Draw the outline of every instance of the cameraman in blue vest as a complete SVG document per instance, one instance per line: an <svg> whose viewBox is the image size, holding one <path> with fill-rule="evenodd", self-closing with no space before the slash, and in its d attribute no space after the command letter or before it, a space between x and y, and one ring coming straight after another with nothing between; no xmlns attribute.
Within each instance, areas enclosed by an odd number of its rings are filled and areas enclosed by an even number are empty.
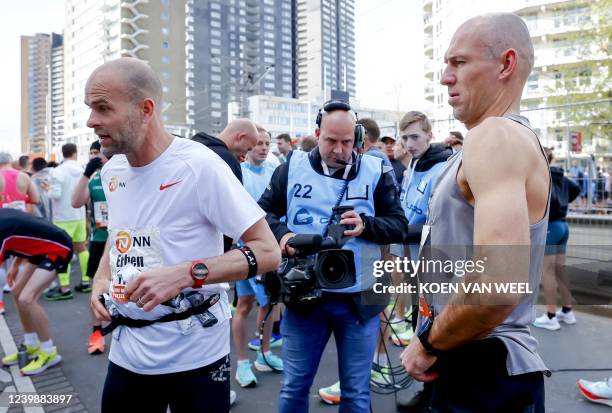
<svg viewBox="0 0 612 413"><path fill-rule="evenodd" d="M281 327L283 342L284 378L280 394L279 413L304 413L308 411L309 392L324 349L333 331L337 347L342 398L339 412L370 412L370 373L379 325L378 315L385 305L362 305L361 295L370 291L375 281L372 271L374 261L381 259L379 245L403 241L408 229L406 220L396 191L392 168L383 168L382 160L368 155L358 155L357 150L362 146L363 134L362 127L356 125L356 115L345 101L332 101L325 104L317 118L316 136L319 146L309 153L295 151L289 161L276 169L259 203L267 214L266 218L285 256L293 256L296 252L287 242L297 234L325 234L334 206L352 206L353 210L342 213L339 224L350 226L343 234L350 239L342 249L353 251L356 282L346 289L323 290L321 298L307 308L300 305L288 305Z"/></svg>

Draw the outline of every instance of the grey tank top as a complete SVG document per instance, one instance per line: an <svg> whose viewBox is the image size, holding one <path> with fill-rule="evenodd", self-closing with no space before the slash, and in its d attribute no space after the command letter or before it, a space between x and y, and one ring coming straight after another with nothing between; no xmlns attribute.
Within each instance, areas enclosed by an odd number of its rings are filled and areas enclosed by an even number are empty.
<svg viewBox="0 0 612 413"><path fill-rule="evenodd" d="M487 337L498 337L505 345L508 352L506 363L509 376L539 371L548 370L537 352L537 340L532 336L528 327L535 318L535 303L542 270L544 247L546 238L549 208L547 204L545 217L530 227L530 238L531 244L530 255L529 282L534 294L527 295L507 318L490 332ZM473 240L474 226L474 208L464 197L456 181L456 176L461 165L463 152L459 151L449 158L447 167L441 175L434 189L430 200L427 224L430 230L426 244L430 244L433 249L437 246L449 246L450 253L445 252L448 258L455 260L471 260L471 248L474 244ZM434 295L424 296L428 302L434 309L434 314L440 314L448 297L442 299ZM539 144L539 140L525 117L507 113L504 117L516 122L532 131Z"/></svg>

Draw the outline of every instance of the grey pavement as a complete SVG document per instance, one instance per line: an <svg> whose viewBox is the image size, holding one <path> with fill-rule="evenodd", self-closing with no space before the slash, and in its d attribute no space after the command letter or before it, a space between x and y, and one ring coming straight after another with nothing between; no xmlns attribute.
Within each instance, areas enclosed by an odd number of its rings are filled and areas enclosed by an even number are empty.
<svg viewBox="0 0 612 413"><path fill-rule="evenodd" d="M5 393L13 387L32 385L39 394L57 391L71 391L75 396L70 406L62 411L77 412L81 411L98 412L108 362L106 354L97 356L89 356L85 350L90 332L89 295L75 292L75 298L67 301L42 303L49 315L52 337L63 359L62 363L35 377L29 382L20 378L17 369L0 368L0 390ZM545 379L546 391L546 411L555 413L594 412L612 412L609 408L587 402L578 392L575 385L577 378L596 380L612 376L612 319L584 313L577 308L578 323L572 327L564 325L560 331L554 332L532 328L540 343L540 353L551 370L562 369L608 368L608 371L593 372L583 371L557 372L550 378ZM240 389L233 377L232 370L232 388L238 392L238 400L232 413L270 413L276 411L279 390L282 376L275 373L256 373L259 381L255 389ZM593 245L590 249L581 248L573 250L569 261L586 258L610 260L610 247L602 254L603 247L612 245L612 233L609 227L588 228L580 225L571 225L570 245ZM337 379L336 349L332 338L325 351L311 391L310 412L332 413L338 411L337 407L325 405L318 401L317 388L334 383ZM10 294L6 294L5 301L7 312L0 324L0 339L3 351L10 351L22 340L22 332ZM378 413L395 413L395 399L393 395L382 396L374 394L372 398L372 411ZM403 400L408 399L419 385L415 385L399 393L396 398ZM389 344L392 364L397 364L400 349ZM3 397L0 393L0 413L6 411L6 404L2 405ZM582 252L592 253L599 250L597 257L585 257ZM73 273L72 277L73 285L81 278ZM4 343L8 340L14 343L12 349ZM609 288L601 285L593 285L589 288ZM60 411L62 406L54 406L51 410ZM11 407L10 412L23 410ZM251 316L254 327L255 310ZM27 413L43 411L28 409ZM250 352L253 360L256 353Z"/></svg>
<svg viewBox="0 0 612 413"><path fill-rule="evenodd" d="M535 329L534 333L540 342L540 351L550 369L579 368L609 368L611 371L593 372L559 372L545 380L547 395L547 412L571 413L576 412L611 412L608 408L585 401L576 389L575 383L578 378L597 380L612 375L612 319L578 312L578 323L573 326L565 326L557 332ZM90 332L87 294L76 293L74 300L58 302L44 302L44 306L50 315L52 336L63 358L61 365L50 369L41 375L33 378L34 385L41 394L53 383L73 390L77 402L70 411L81 411L98 412L107 364L106 355L90 356L86 353L87 338ZM240 389L234 379L232 370L232 388L238 392L238 400L231 412L238 413L266 413L276 411L278 393L282 376L275 373L256 373L259 383L255 389ZM336 351L332 338L325 351L311 393L311 412L335 413L339 408L320 403L316 394L316 389L333 383L337 378ZM20 328L12 301L9 293L5 298L7 309L5 319L15 337L15 343L20 344ZM393 395L373 395L373 412L390 413L395 412L395 401ZM398 398L402 400L409 398L416 386L409 390L400 392ZM390 345L391 358L396 362L400 349ZM9 369L3 368L0 378L5 377ZM37 382L49 386L41 390ZM4 387L12 385L5 382ZM254 360L255 353L251 352Z"/></svg>

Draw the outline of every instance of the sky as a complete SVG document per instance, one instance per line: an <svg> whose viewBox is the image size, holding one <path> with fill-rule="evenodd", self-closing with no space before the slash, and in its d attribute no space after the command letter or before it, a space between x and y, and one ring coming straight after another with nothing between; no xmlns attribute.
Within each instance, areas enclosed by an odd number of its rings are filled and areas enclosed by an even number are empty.
<svg viewBox="0 0 612 413"><path fill-rule="evenodd" d="M355 17L357 96L362 107L400 110L419 109L424 104L422 75L423 69L423 57L421 1L407 0L356 0ZM20 46L19 36L54 32L61 33L64 22L64 0L21 0L13 2L5 2L0 19L0 37L3 41L4 64L0 65L0 87L2 91L0 102L0 151L8 151L17 154L20 149Z"/></svg>

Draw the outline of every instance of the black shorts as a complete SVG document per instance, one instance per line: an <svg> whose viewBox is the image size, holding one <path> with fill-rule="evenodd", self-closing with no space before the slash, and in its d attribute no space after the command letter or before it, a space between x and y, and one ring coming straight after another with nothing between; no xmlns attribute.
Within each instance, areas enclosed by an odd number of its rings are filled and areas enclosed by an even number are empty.
<svg viewBox="0 0 612 413"><path fill-rule="evenodd" d="M506 364L508 354L504 343L496 338L488 338L468 344L444 354L438 358L431 370L438 372L439 377L431 383L431 398L428 411L434 413L486 413L490 412L507 413L523 412L544 413L544 403L545 397L542 371L513 376L508 376Z"/></svg>
<svg viewBox="0 0 612 413"><path fill-rule="evenodd" d="M52 271L65 272L67 268L67 264L62 262L55 262L50 260L45 257L39 262L34 264L37 264L37 268L49 271Z"/></svg>
<svg viewBox="0 0 612 413"><path fill-rule="evenodd" d="M105 246L106 242L96 241L89 241L89 259L87 264L87 268L86 275L91 278L94 277L97 270L104 251Z"/></svg>
<svg viewBox="0 0 612 413"><path fill-rule="evenodd" d="M68 234L60 228L44 220L21 211L4 208L0 210L0 262L10 256L23 257L33 264L50 271L55 270L59 272L65 271L72 258L73 252L72 242Z"/></svg>
<svg viewBox="0 0 612 413"><path fill-rule="evenodd" d="M208 366L192 370L174 373L155 375L144 375L132 372L110 362L103 390L101 413L132 412L166 413L169 406L172 413L190 413L195 412L218 413L228 413L230 409L230 365L229 356L225 356Z"/></svg>

